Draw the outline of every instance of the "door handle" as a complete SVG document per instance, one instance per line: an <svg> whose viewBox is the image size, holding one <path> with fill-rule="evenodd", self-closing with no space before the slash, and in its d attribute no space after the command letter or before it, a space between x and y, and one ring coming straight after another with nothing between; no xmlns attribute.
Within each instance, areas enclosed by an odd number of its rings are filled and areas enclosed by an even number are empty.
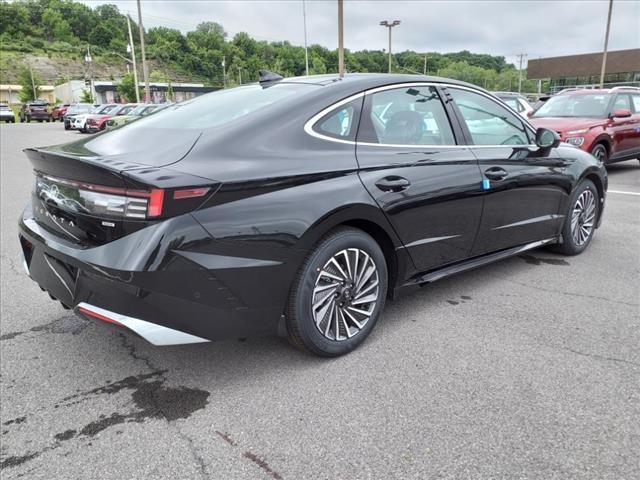
<svg viewBox="0 0 640 480"><path fill-rule="evenodd" d="M485 177L491 180L497 180L495 181L501 180L507 177L508 173L507 171L500 167L490 167L490 168L484 171L484 173Z"/></svg>
<svg viewBox="0 0 640 480"><path fill-rule="evenodd" d="M403 177L395 176L387 176L377 181L375 185L381 190L387 192L398 192L407 189L411 185L410 181Z"/></svg>

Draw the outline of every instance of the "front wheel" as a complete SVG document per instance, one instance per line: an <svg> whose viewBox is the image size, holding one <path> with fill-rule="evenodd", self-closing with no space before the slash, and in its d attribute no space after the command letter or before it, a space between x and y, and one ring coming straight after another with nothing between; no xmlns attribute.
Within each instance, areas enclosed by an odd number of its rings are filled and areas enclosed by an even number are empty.
<svg viewBox="0 0 640 480"><path fill-rule="evenodd" d="M601 143L600 143L596 145L595 145L591 151L591 154L598 160L600 164L605 165L607 165L606 164L608 160L608 154L606 146Z"/></svg>
<svg viewBox="0 0 640 480"><path fill-rule="evenodd" d="M291 342L300 348L320 356L333 357L345 354L353 350L364 341L374 327L383 309L386 297L388 277L385 257L377 242L370 236L361 230L346 227L336 229L321 240L304 262L293 284L286 313L287 329Z"/></svg>
<svg viewBox="0 0 640 480"><path fill-rule="evenodd" d="M582 253L589 245L594 235L600 207L600 199L598 191L593 183L589 180L584 180L574 191L571 198L562 231L563 240L562 244L551 246L552 250L565 255L576 255Z"/></svg>

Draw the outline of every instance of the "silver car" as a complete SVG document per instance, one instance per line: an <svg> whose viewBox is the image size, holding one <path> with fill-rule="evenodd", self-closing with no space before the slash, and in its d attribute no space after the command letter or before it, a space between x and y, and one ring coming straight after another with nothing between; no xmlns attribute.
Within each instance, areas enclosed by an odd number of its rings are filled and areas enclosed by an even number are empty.
<svg viewBox="0 0 640 480"><path fill-rule="evenodd" d="M12 122L10 123L15 123L15 115L13 111L9 106L4 104L0 104L0 121L3 121L7 123Z"/></svg>

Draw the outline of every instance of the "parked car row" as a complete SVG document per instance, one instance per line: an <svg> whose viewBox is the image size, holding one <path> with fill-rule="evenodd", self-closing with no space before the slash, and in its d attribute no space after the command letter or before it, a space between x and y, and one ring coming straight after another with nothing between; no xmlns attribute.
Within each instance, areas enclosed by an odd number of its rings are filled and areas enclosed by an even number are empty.
<svg viewBox="0 0 640 480"><path fill-rule="evenodd" d="M95 133L105 129L120 126L164 108L171 104L139 104L135 103L119 104L114 103L98 105L96 106L89 104L78 103L66 106L63 118L65 130L77 130L83 133Z"/></svg>

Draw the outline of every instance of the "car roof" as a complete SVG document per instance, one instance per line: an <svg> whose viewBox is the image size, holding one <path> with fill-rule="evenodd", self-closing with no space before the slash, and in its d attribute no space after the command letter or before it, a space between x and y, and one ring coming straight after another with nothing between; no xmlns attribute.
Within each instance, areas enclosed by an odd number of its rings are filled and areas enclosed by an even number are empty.
<svg viewBox="0 0 640 480"><path fill-rule="evenodd" d="M323 86L332 86L343 85L351 87L353 89L366 89L398 83L424 82L439 83L445 83L469 87L480 90L483 90L479 87L465 82L442 77L408 74L359 73L347 73L342 79L336 74L331 74L291 77L285 78L277 83L296 83L313 84Z"/></svg>

